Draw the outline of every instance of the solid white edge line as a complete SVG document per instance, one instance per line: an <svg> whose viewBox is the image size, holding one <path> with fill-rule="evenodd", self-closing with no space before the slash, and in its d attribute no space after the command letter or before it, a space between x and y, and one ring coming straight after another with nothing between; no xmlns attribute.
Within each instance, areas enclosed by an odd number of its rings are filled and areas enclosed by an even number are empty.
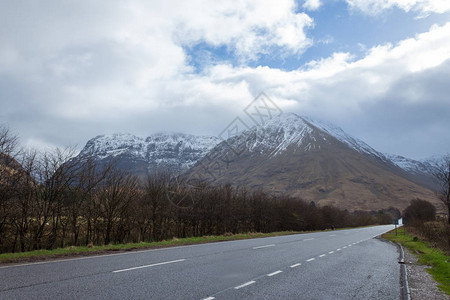
<svg viewBox="0 0 450 300"><path fill-rule="evenodd" d="M307 261L308 262L316 260L314 259L316 258L311 258L305 261Z"/></svg>
<svg viewBox="0 0 450 300"><path fill-rule="evenodd" d="M269 277L271 277L278 274L283 273L281 272L283 271L279 270L274 272L266 275Z"/></svg>
<svg viewBox="0 0 450 300"><path fill-rule="evenodd" d="M303 241L315 240L313 239L315 238L306 238L308 239L303 239Z"/></svg>
<svg viewBox="0 0 450 300"><path fill-rule="evenodd" d="M257 281L252 281L254 280L247 282L241 285L234 287L234 289L239 289L255 283Z"/></svg>
<svg viewBox="0 0 450 300"><path fill-rule="evenodd" d="M275 244L271 244L269 245L259 246L251 248L253 249L256 250L254 249L259 249L264 248L277 246Z"/></svg>
<svg viewBox="0 0 450 300"><path fill-rule="evenodd" d="M290 268L294 268L300 266L301 264L302 263L297 263L295 264L290 266Z"/></svg>
<svg viewBox="0 0 450 300"><path fill-rule="evenodd" d="M116 273L128 271L139 269L156 266L162 265L175 263L184 261L187 259L178 259L180 260L176 260L164 262L147 265L135 267L124 269L112 271L114 273Z"/></svg>

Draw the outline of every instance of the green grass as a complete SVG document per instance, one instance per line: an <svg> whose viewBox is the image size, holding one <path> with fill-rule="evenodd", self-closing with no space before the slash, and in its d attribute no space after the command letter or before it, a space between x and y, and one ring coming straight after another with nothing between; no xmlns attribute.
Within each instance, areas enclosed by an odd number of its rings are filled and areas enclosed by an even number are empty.
<svg viewBox="0 0 450 300"><path fill-rule="evenodd" d="M8 253L0 254L0 263L6 263L26 261L43 260L47 258L53 258L82 255L93 255L107 252L122 251L128 251L142 249L147 249L168 247L197 244L216 242L223 241L238 240L286 235L301 233L294 231L287 231L283 232L263 233L250 233L230 235L194 237L186 238L175 238L167 241L132 243L88 247L86 246L73 246L65 248L61 248L50 250L39 250L15 253Z"/></svg>
<svg viewBox="0 0 450 300"><path fill-rule="evenodd" d="M419 258L419 263L431 266L431 268L427 270L439 284L438 287L448 295L450 295L450 256L446 255L440 250L432 247L426 242L419 240L414 241L414 237L405 233L405 229L403 227L398 229L398 234L396 237L393 231L385 234L381 237L399 243L408 249Z"/></svg>

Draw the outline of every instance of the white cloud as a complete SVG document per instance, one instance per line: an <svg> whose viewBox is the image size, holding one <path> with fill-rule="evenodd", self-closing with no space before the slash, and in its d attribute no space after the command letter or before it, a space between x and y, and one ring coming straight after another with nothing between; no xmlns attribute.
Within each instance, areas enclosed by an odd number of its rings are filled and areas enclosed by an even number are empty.
<svg viewBox="0 0 450 300"><path fill-rule="evenodd" d="M240 1L225 1L218 5L212 1L200 1L184 3L177 22L177 37L180 43L195 43L202 41L215 46L227 46L229 50L234 51L243 59L256 59L261 52L267 54L272 47L279 47L283 48L291 53L298 54L311 45L311 41L306 36L304 31L313 24L312 19L304 13L295 13L296 6L293 0L285 0L273 2L269 0L261 1L256 0Z"/></svg>
<svg viewBox="0 0 450 300"><path fill-rule="evenodd" d="M424 16L431 13L437 13L441 14L450 11L450 1L446 0L346 0L349 5L352 9L357 9L362 11L367 14L374 15L381 13L382 11L396 7L403 10L407 12L412 11L417 11L420 15Z"/></svg>
<svg viewBox="0 0 450 300"><path fill-rule="evenodd" d="M320 0L306 0L303 6L304 9L314 11L320 8L322 4Z"/></svg>
<svg viewBox="0 0 450 300"><path fill-rule="evenodd" d="M40 110L45 106L46 113L72 120L88 120L94 116L98 118L111 118L149 111L183 102L179 99L199 99L201 95L210 95L211 84L199 84L200 79L193 72L183 47L203 42L213 46L225 46L241 61L252 59L275 48L291 54L299 54L312 44L304 32L313 22L305 13L295 13L296 5L294 0L271 1L267 0L229 1L219 4L204 0L186 1L169 1L157 2L137 0L112 6L109 1L97 1L86 5L75 2L42 3L38 5L32 1L16 2L1 2L0 7L0 75L18 83L18 87L10 86L11 93L20 94L19 85L31 94L30 99L21 99L27 108ZM16 105L10 105L3 114L25 114ZM233 89L229 84L216 86L218 93L225 93L221 86ZM198 90L194 91L192 84L196 84ZM237 91L241 93L242 89L238 84Z"/></svg>
<svg viewBox="0 0 450 300"><path fill-rule="evenodd" d="M243 64L236 66L224 63L207 64L201 74L194 72L183 47L204 43L214 46L224 46L244 62L276 48L291 54L299 54L312 44L305 31L313 22L305 13L297 13L294 1L240 1L212 5L210 1L191 1L133 1L131 5L114 6L107 2L52 4L16 1L0 3L0 100L2 105L1 118L19 131L25 143L65 145L82 144L97 134L116 132L128 132L144 136L156 131L168 130L217 135L256 96L263 90L286 110L328 119L360 133L356 122L372 124L377 121L369 109L375 111L382 105L401 103L412 109L418 105L439 102L444 97L441 89L434 86L435 82L445 87L438 79L450 68L447 62L450 58L450 23L392 45L380 45L367 50L365 57L358 60L350 53L335 53L327 58L311 62L301 69L289 71L266 67L251 68ZM415 120L410 126L423 125L422 120ZM437 113L445 112L448 107L442 106Z"/></svg>

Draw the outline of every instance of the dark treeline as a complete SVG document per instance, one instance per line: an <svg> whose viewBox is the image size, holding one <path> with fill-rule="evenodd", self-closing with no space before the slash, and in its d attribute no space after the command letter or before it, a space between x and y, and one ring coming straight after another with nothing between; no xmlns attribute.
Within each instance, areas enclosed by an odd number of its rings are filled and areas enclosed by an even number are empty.
<svg viewBox="0 0 450 300"><path fill-rule="evenodd" d="M170 238L252 232L267 232L293 230L299 231L391 223L392 216L383 212L357 212L351 213L331 207L319 207L314 204L286 196L274 197L262 192L250 192L241 187L223 186L213 186L200 182L194 185L181 184L165 174L151 176L144 182L112 165L98 168L89 157L80 162L70 160L71 153L57 152L40 154L34 152L21 154L20 164L15 163L9 155L3 155L0 172L0 252L13 252L81 245L96 245L148 241L158 241Z"/></svg>
<svg viewBox="0 0 450 300"><path fill-rule="evenodd" d="M437 216L436 209L432 204L424 200L416 199L411 201L410 205L404 210L403 215L406 225L405 227L408 234L419 238L428 242L432 247L441 249L443 251L448 255L450 255L450 226L447 221L449 220L443 217L445 216Z"/></svg>

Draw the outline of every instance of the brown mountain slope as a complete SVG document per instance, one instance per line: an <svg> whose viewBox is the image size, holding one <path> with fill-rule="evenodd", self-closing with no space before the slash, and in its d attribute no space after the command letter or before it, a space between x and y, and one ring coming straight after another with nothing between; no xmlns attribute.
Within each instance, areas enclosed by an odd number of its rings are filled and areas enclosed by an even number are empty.
<svg viewBox="0 0 450 300"><path fill-rule="evenodd" d="M0 184L4 184L13 182L17 181L20 176L24 173L24 170L22 166L12 157L6 154L0 152Z"/></svg>
<svg viewBox="0 0 450 300"><path fill-rule="evenodd" d="M206 178L217 184L228 183L247 186L251 189L261 189L276 194L287 194L300 197L309 201L314 201L320 205L331 205L350 210L377 210L392 206L402 210L416 197L440 205L432 191L401 176L401 172L395 172L396 168L371 148L356 139L358 145L353 147L347 136L343 137L336 133L330 134L331 130L315 125L307 119L291 114L280 119L276 119L261 127L253 129L216 146L211 152L191 169L188 175Z"/></svg>

